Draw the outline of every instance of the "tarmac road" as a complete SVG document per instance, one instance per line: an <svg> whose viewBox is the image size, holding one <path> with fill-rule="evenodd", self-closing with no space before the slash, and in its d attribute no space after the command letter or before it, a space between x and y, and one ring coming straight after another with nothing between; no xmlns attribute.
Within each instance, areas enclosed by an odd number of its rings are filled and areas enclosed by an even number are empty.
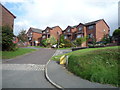
<svg viewBox="0 0 120 90"><path fill-rule="evenodd" d="M56 88L50 84L46 79L44 75L44 69L45 65L50 58L51 58L55 51L56 50L50 49L45 49L42 48L38 49L38 51L33 52L29 54L18 57L14 59L4 60L3 59L2 70L2 88Z"/></svg>

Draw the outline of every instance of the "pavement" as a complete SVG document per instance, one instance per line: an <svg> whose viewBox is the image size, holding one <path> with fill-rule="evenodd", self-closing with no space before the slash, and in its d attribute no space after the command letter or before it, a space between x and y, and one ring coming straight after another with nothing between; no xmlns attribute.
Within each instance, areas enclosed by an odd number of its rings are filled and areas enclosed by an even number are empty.
<svg viewBox="0 0 120 90"><path fill-rule="evenodd" d="M47 49L39 48L37 51L24 55L21 56L13 59L3 60L2 67L2 88L56 88L53 85L46 80L44 70L45 72L45 66L47 62L53 55L55 51L56 50L51 49Z"/></svg>
<svg viewBox="0 0 120 90"><path fill-rule="evenodd" d="M59 64L55 61L49 60L48 64L47 62L46 71L46 75L48 79L51 83L57 87L62 89L65 88L117 88L115 87L114 87L108 84L101 84L93 82L91 82L87 80L85 80L73 74L67 70L64 66ZM57 55L59 54L58 52L63 52L59 50L60 51L56 51L56 53L53 55ZM59 53L61 54L63 53Z"/></svg>

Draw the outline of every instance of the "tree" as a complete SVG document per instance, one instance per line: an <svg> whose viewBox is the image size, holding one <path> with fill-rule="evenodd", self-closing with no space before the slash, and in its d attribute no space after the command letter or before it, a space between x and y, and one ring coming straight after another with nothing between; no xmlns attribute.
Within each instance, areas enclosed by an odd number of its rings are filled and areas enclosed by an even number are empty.
<svg viewBox="0 0 120 90"><path fill-rule="evenodd" d="M16 47L16 43L15 45L12 40L13 40L14 35L12 31L14 31L8 26L3 26L2 29L2 51L13 51L17 49Z"/></svg>
<svg viewBox="0 0 120 90"><path fill-rule="evenodd" d="M104 35L104 36L101 41L102 41L105 46L107 44L110 43L110 38L111 40L110 36L106 35Z"/></svg>
<svg viewBox="0 0 120 90"><path fill-rule="evenodd" d="M119 45L120 43L120 29L116 29L113 33L113 35L112 35L114 40L118 42Z"/></svg>
<svg viewBox="0 0 120 90"><path fill-rule="evenodd" d="M28 41L28 39L26 35L26 30L22 30L19 34L18 36L17 36L20 41L24 42Z"/></svg>
<svg viewBox="0 0 120 90"><path fill-rule="evenodd" d="M49 36L51 37L46 40L47 44L51 46L57 43L57 41L54 36Z"/></svg>
<svg viewBox="0 0 120 90"><path fill-rule="evenodd" d="M45 48L47 46L47 42L46 41L47 39L43 39L41 42L41 43Z"/></svg>
<svg viewBox="0 0 120 90"><path fill-rule="evenodd" d="M81 44L87 40L87 37L79 37L81 38L77 38L74 42L75 45L76 43L76 46L81 46Z"/></svg>

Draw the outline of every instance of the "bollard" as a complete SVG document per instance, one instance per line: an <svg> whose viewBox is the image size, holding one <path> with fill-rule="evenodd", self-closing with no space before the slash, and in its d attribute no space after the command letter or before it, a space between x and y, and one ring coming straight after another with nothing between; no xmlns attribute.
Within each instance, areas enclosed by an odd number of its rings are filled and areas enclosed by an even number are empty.
<svg viewBox="0 0 120 90"><path fill-rule="evenodd" d="M68 56L66 56L66 67L68 67Z"/></svg>
<svg viewBox="0 0 120 90"><path fill-rule="evenodd" d="M60 59L60 64L65 64L66 62L66 55L63 55Z"/></svg>

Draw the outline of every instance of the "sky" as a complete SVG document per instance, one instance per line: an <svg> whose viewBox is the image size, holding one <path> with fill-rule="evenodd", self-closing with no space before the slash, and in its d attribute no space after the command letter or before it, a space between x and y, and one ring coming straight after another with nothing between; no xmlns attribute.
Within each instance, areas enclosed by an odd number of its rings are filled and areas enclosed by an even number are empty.
<svg viewBox="0 0 120 90"><path fill-rule="evenodd" d="M17 35L18 35L21 30L26 30L27 32L30 27L38 28L44 30L47 26L51 27L55 26L59 26L64 30L68 25L72 26L77 25L80 23L85 23L101 19L104 19L106 22L110 27L110 33L112 36L112 32L116 29L118 28L118 1L120 1L120 0L0 0L2 4L16 16L16 18L14 22L14 34Z"/></svg>

